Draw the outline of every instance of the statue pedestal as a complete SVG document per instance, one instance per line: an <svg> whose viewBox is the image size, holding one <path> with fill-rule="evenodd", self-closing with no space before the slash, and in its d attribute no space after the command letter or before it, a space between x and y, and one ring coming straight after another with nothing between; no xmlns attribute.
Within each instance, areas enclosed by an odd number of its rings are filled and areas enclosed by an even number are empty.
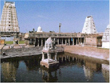
<svg viewBox="0 0 110 83"><path fill-rule="evenodd" d="M55 68L59 67L59 61L58 61L51 59L47 60L49 59L45 59L41 61L40 64L42 66L48 68L50 68L57 67Z"/></svg>

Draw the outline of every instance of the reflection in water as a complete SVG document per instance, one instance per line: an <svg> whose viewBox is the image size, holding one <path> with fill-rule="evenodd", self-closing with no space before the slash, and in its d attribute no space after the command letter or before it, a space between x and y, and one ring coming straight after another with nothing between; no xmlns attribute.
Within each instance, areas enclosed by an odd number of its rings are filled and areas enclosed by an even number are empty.
<svg viewBox="0 0 110 83"><path fill-rule="evenodd" d="M4 79L2 80L9 82L15 82L16 80L16 75L17 69L19 64L17 60L16 62L5 62L4 64L4 62L1 64L3 77Z"/></svg>
<svg viewBox="0 0 110 83"><path fill-rule="evenodd" d="M67 81L71 80L71 82L74 81L79 81L79 79L82 81L99 81L101 80L99 79L104 77L105 79L106 80L102 79L101 81L108 81L109 79L109 70L108 65L104 64L100 65L102 64L91 61L93 60L88 61L87 59L83 59L80 57L73 56L65 54L59 54L57 58L58 61L59 59L60 68L56 69L49 69L49 70L43 67L40 67L40 62L41 58L40 54L39 56L34 56L28 57L22 58L24 57L17 59L19 58L14 58L14 61L11 59L7 61L7 59L1 63L2 75L2 81L17 81L21 80L26 81L30 81L32 82L34 78L34 81L36 81L36 79L39 79L39 81L53 82L62 81L69 80ZM23 65L21 66L19 66L19 64L20 60L21 61L26 64L21 64ZM26 65L26 70L22 70L22 68ZM27 80L24 74L23 76L24 73L21 72L24 72L25 72L26 76L27 74ZM19 74L17 71L19 70L21 73ZM54 56L51 58L55 58ZM97 77L96 75L97 72ZM97 78L98 75L98 80ZM17 68L19 67L19 69ZM102 69L102 73L101 71ZM21 74L21 78L20 76ZM32 72L29 72L30 71ZM95 78L97 79L94 79Z"/></svg>
<svg viewBox="0 0 110 83"><path fill-rule="evenodd" d="M24 61L26 65L28 71L32 70L36 70L36 67L38 69L40 65L39 66L40 58L41 57L32 57L29 59L25 59Z"/></svg>
<svg viewBox="0 0 110 83"><path fill-rule="evenodd" d="M105 78L106 82L109 82L109 67L110 65L104 64L102 64L102 69L103 77Z"/></svg>
<svg viewBox="0 0 110 83"><path fill-rule="evenodd" d="M92 69L91 71L91 69L84 66L84 68L83 66L85 76L87 80L87 81L91 81L93 77L93 73L94 73Z"/></svg>
<svg viewBox="0 0 110 83"><path fill-rule="evenodd" d="M57 70L59 69L52 68L54 69L49 70L51 69L47 69L43 67L41 67L41 69L42 79L46 82L56 82L58 80L57 75Z"/></svg>
<svg viewBox="0 0 110 83"><path fill-rule="evenodd" d="M88 80L86 81L91 81L93 77L94 73L94 71L99 72L97 71L101 71L101 64L96 63L89 61L85 61L85 65L83 67L86 79Z"/></svg>

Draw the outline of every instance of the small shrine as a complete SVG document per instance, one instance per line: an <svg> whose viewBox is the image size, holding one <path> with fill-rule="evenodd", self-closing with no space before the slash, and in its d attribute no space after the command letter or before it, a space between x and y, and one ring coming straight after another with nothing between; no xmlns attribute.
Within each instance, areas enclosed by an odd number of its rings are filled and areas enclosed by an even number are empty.
<svg viewBox="0 0 110 83"><path fill-rule="evenodd" d="M59 61L57 61L57 53L56 49L55 44L52 40L50 36L46 41L45 44L45 45L42 51L42 60L40 61L40 65L46 67L46 68L57 67L59 66ZM51 57L51 53L55 53L55 56L54 54L55 58L53 60ZM44 57L47 56L47 58Z"/></svg>

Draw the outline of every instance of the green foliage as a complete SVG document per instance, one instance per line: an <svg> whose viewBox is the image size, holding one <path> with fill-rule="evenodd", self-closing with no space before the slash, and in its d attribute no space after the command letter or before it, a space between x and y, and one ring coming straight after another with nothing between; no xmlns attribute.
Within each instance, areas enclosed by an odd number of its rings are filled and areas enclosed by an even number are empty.
<svg viewBox="0 0 110 83"><path fill-rule="evenodd" d="M13 41L5 41L5 44L13 44Z"/></svg>
<svg viewBox="0 0 110 83"><path fill-rule="evenodd" d="M13 41L5 41L5 44L13 44ZM19 44L25 44L25 41L19 41Z"/></svg>
<svg viewBox="0 0 110 83"><path fill-rule="evenodd" d="M26 42L24 41L19 41L19 44L24 44Z"/></svg>

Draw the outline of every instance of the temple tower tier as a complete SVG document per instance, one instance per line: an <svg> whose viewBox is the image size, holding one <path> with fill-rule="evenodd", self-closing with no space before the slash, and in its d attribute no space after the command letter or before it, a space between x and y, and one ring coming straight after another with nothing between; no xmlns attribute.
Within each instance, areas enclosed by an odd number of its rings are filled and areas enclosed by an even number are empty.
<svg viewBox="0 0 110 83"><path fill-rule="evenodd" d="M91 16L87 16L85 20L83 30L82 28L82 33L93 34L97 32L95 26L93 19L93 17Z"/></svg>
<svg viewBox="0 0 110 83"><path fill-rule="evenodd" d="M15 2L12 2L6 1L4 4L3 8L2 13L0 24L0 32L19 32L19 29L17 16L15 4Z"/></svg>
<svg viewBox="0 0 110 83"><path fill-rule="evenodd" d="M106 29L104 33L103 32L102 43L102 48L109 48L110 50L110 24L109 24Z"/></svg>

